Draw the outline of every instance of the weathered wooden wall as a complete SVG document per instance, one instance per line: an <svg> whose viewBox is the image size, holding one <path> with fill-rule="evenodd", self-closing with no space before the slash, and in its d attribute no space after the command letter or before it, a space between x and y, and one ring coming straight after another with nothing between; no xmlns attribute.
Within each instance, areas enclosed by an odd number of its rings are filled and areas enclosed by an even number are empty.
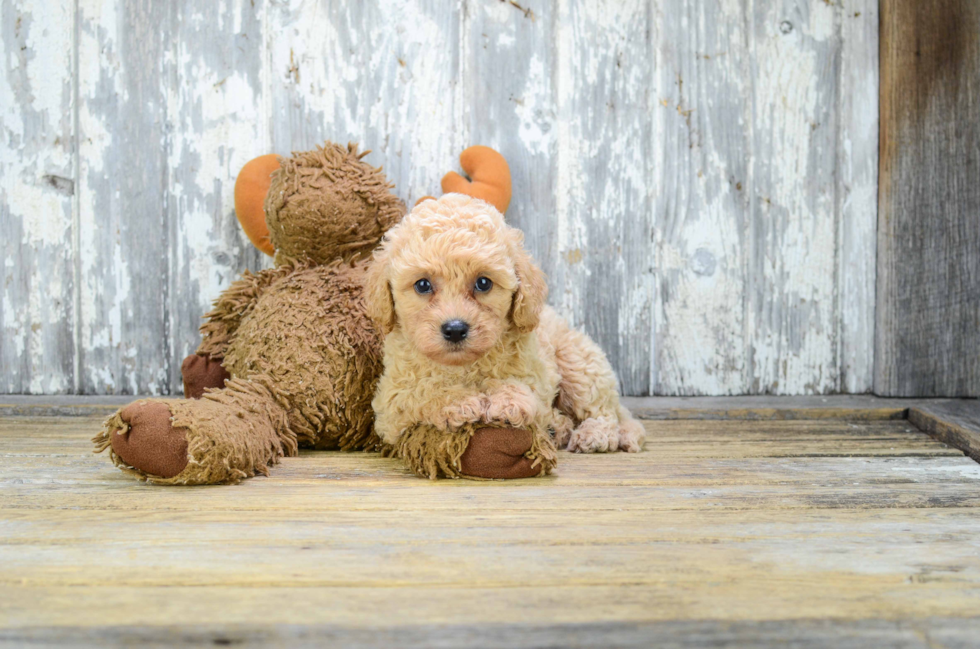
<svg viewBox="0 0 980 649"><path fill-rule="evenodd" d="M878 62L878 0L519 0L408 0L354 3L337 0L255 0L251 3L135 0L2 0L0 24L0 242L3 252L0 353L0 392L164 393L179 391L179 360L196 346L199 318L210 302L241 270L266 263L239 231L232 210L232 186L238 168L254 155L308 148L324 139L358 141L375 151L368 159L384 166L406 202L433 191L462 148L478 142L499 148L511 162L516 196L509 215L551 278L552 303L602 343L629 394L697 394L862 392L871 389L874 363Z"/></svg>
<svg viewBox="0 0 980 649"><path fill-rule="evenodd" d="M877 277L877 330L874 390L881 395L980 396L980 4L974 0L935 0L926 4L915 0L883 0L881 54L881 169L878 272Z"/></svg>

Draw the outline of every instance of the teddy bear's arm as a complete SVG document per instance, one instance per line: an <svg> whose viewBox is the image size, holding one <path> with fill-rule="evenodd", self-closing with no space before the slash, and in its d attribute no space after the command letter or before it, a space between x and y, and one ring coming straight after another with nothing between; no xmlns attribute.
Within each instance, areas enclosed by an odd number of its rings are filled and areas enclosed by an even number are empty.
<svg viewBox="0 0 980 649"><path fill-rule="evenodd" d="M264 290L276 281L294 272L295 268L289 265L285 265L276 268L263 270L257 273L245 272L241 279L234 282L215 300L212 310L205 314L206 322L199 328L202 335L202 341L196 352L197 355L220 359L225 356L225 352L235 335L243 317L249 313Z"/></svg>

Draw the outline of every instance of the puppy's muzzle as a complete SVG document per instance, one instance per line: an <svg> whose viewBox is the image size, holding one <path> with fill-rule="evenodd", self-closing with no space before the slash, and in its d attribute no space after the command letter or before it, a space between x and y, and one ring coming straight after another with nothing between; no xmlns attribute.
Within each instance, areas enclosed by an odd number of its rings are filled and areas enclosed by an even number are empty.
<svg viewBox="0 0 980 649"><path fill-rule="evenodd" d="M441 331L445 340L454 343L460 343L468 336L469 326L466 322L458 319L454 319L446 322L441 325Z"/></svg>

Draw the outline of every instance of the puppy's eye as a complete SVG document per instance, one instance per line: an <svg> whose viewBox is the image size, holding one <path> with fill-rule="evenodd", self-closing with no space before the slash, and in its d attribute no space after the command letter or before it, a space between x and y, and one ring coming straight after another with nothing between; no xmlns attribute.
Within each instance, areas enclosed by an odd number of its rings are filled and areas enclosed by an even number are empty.
<svg viewBox="0 0 980 649"><path fill-rule="evenodd" d="M430 281L424 278L415 282L414 287L415 291L419 294L428 294L432 292L433 288Z"/></svg>
<svg viewBox="0 0 980 649"><path fill-rule="evenodd" d="M475 283L475 290L479 292L489 292L493 285L493 282L489 278L485 277L479 277Z"/></svg>

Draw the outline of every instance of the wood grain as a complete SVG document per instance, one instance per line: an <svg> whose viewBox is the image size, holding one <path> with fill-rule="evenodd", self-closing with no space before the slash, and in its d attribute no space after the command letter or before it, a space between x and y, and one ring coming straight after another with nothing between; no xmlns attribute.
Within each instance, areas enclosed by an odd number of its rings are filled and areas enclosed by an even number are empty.
<svg viewBox="0 0 980 649"><path fill-rule="evenodd" d="M874 375L876 253L878 214L878 168L879 0L852 0L842 5L840 16L841 46L838 96L840 128L837 144L836 200L839 217L836 252L837 258L838 341L839 391L849 393L863 393L872 391Z"/></svg>
<svg viewBox="0 0 980 649"><path fill-rule="evenodd" d="M4 418L0 427L0 641L57 645L90 638L94 644L185 643L333 642L369 646L404 635L408 645L440 646L489 633L489 646L561 646L574 635L582 645L639 646L663 639L664 646L702 646L706 639L774 644L791 636L798 646L858 646L921 636L955 647L974 626L980 566L975 544L980 466L902 421L648 422L646 453L591 456L563 454L558 476L512 482L428 481L415 478L395 460L362 453L306 452L277 466L271 476L224 487L163 488L134 482L88 449L98 418Z"/></svg>
<svg viewBox="0 0 980 649"><path fill-rule="evenodd" d="M578 0L401 0L389 3L300 0L208 4L131 0L34 2L3 2L4 124L2 215L4 287L1 391L11 393L179 394L180 359L196 344L198 317L238 273L270 263L249 247L233 219L231 188L239 166L254 154L307 149L326 139L359 142L386 171L407 203L438 191L438 181L467 145L498 146L511 161L515 193L509 219L525 231L528 245L551 279L552 304L605 348L627 395L819 394L868 391L873 370L875 178L877 163L877 12L874 0L741 3L730 0L667 0L662 3Z"/></svg>
<svg viewBox="0 0 980 649"><path fill-rule="evenodd" d="M309 149L325 140L357 143L376 152L366 160L382 167L410 207L420 196L438 194L442 174L458 168L458 155L466 145L455 140L457 116L456 93L459 75L460 3L437 0L408 0L392 3L367 2L353 4L336 0L306 2L269 3L263 30L270 60L268 94L273 149L278 153Z"/></svg>
<svg viewBox="0 0 980 649"><path fill-rule="evenodd" d="M710 0L703 2L672 1L659 16L656 56L659 62L653 101L656 186L655 227L657 293L655 327L655 394L676 395L750 393L745 321L747 238L750 208L745 191L751 154L752 105L747 98L750 59L745 9L736 3Z"/></svg>
<svg viewBox="0 0 980 649"><path fill-rule="evenodd" d="M822 394L841 391L864 392L870 390L873 306L874 208L875 169L864 162L876 150L876 65L877 3L775 2L746 6L738 3L677 1L656 14L661 22L657 53L661 57L654 131L658 145L656 218L658 298L655 325L655 394Z"/></svg>
<svg viewBox="0 0 980 649"><path fill-rule="evenodd" d="M78 0L78 186L79 340L77 348L80 375L76 392L107 394L169 393L171 388L172 366L177 362L168 349L170 310L169 290L171 234L167 186L171 171L167 151L171 136L168 121L168 77L172 60L170 36L175 25L171 4L142 0Z"/></svg>
<svg viewBox="0 0 980 649"><path fill-rule="evenodd" d="M924 404L909 409L909 421L938 440L962 450L980 463L980 402L968 401L928 404Z"/></svg>
<svg viewBox="0 0 980 649"><path fill-rule="evenodd" d="M651 138L650 124L651 44L651 4L640 1L610 0L606 2L575 1L558 4L557 65L558 145L557 225L554 234L562 260L551 283L552 301L573 326L581 327L599 343L618 372L624 394L649 394L650 388L653 291L651 196L648 185Z"/></svg>
<svg viewBox="0 0 980 649"><path fill-rule="evenodd" d="M753 106L752 161L745 187L751 212L746 249L746 293L747 365L753 393L822 393L838 391L839 367L835 367L835 223L839 218L835 203L837 179L834 167L824 162L826 156L835 154L839 128L838 83L840 51L839 14L833 3L819 2L804 3L768 3L747 20L752 55L748 71L753 82L748 94Z"/></svg>
<svg viewBox="0 0 980 649"><path fill-rule="evenodd" d="M636 417L644 419L827 419L850 420L906 419L910 407L956 407L960 404L976 404L976 400L934 399L892 399L863 395L832 395L824 396L662 397L623 397L622 402ZM121 406L133 401L130 396L30 395L5 395L0 398L0 416L75 416L87 414L108 416Z"/></svg>
<svg viewBox="0 0 980 649"><path fill-rule="evenodd" d="M980 11L977 3L966 0L947 0L925 4L908 0L888 0L882 3L881 36L881 134L875 366L875 393L892 396L918 395L980 396L980 174Z"/></svg>
<svg viewBox="0 0 980 649"><path fill-rule="evenodd" d="M73 203L76 190L75 124L72 118L75 20L74 5L62 2L45 11L29 0L0 3L0 115L0 255L2 259L0 294L0 392L66 393L76 391L75 297L77 289L75 272Z"/></svg>
<svg viewBox="0 0 980 649"><path fill-rule="evenodd" d="M646 622L622 621L598 624L574 623L552 625L533 622L423 625L413 624L383 628L362 628L327 624L260 626L250 623L230 625L201 624L191 628L122 626L105 629L82 627L0 629L0 642L58 647L85 644L114 647L232 646L248 648L275 645L298 647L346 646L359 649L392 647L449 648L474 645L491 649L551 646L582 648L605 646L646 649L653 645L667 649L700 649L706 646L749 646L763 648L784 648L788 643L800 649L862 649L866 647L897 646L913 649L931 649L938 643L951 649L973 648L980 625L980 618L929 617L900 620L882 619L852 621L796 620L734 622L725 620Z"/></svg>

